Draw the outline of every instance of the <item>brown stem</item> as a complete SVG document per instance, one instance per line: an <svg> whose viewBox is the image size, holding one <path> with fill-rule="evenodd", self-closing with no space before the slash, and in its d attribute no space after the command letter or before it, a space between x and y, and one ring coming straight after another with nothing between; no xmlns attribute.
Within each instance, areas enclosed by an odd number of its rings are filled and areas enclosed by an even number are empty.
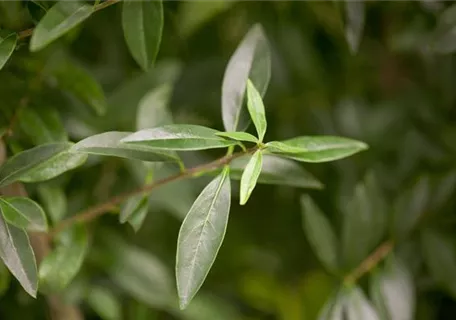
<svg viewBox="0 0 456 320"><path fill-rule="evenodd" d="M354 283L364 275L373 269L377 265L393 250L394 246L393 241L387 241L382 244L371 254L356 268L350 273L344 277L344 283L350 284Z"/></svg>
<svg viewBox="0 0 456 320"><path fill-rule="evenodd" d="M251 154L257 150L257 146L246 151L245 151L225 156L212 162L195 167L181 172L175 175L167 177L150 184L145 185L133 190L116 196L103 203L91 207L67 219L60 222L49 234L51 237L54 236L63 230L77 223L81 223L90 221L104 214L119 204L131 197L143 193L147 193L159 187L171 182L194 176L207 171L213 170L228 164L235 159L247 154Z"/></svg>

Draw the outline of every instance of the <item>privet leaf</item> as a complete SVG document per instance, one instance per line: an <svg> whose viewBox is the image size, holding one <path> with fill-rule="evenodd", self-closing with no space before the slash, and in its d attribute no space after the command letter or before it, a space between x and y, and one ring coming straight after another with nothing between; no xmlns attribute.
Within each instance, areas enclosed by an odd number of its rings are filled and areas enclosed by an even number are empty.
<svg viewBox="0 0 456 320"><path fill-rule="evenodd" d="M155 89L154 89L145 95L140 101L138 106L137 117L136 124L137 122L137 130L146 129L169 124L173 124L172 116L168 109L168 104L171 92L171 87L169 84L165 84Z"/></svg>
<svg viewBox="0 0 456 320"><path fill-rule="evenodd" d="M121 209L119 217L119 222L124 223L128 221L135 231L137 232L141 226L148 212L149 200L148 196L141 195L134 197L127 200Z"/></svg>
<svg viewBox="0 0 456 320"><path fill-rule="evenodd" d="M344 158L366 149L367 149L367 145L362 142L347 138L330 136L302 136L279 142L274 141L266 144L268 151L294 160L305 162L324 162L336 160Z"/></svg>
<svg viewBox="0 0 456 320"><path fill-rule="evenodd" d="M351 0L345 1L346 15L346 22L345 31L346 39L350 49L353 54L358 51L359 46L362 36L364 25L365 17L365 13L364 4L362 0Z"/></svg>
<svg viewBox="0 0 456 320"><path fill-rule="evenodd" d="M68 142L66 143L56 143L40 145L34 148L21 152L10 158L4 165L0 167L0 186L9 184L15 181L34 182L47 180L57 176L64 172L75 168L81 165L85 162L87 155L81 154L74 154L67 152L73 144Z"/></svg>
<svg viewBox="0 0 456 320"><path fill-rule="evenodd" d="M228 221L231 198L231 192L229 174L229 169L225 168L223 172L208 184L195 201L189 212L183 222L179 233L176 262L176 270L177 286L181 309L185 309L202 285L216 257L224 238Z"/></svg>
<svg viewBox="0 0 456 320"><path fill-rule="evenodd" d="M345 304L347 319L354 320L380 320L375 310L370 303L363 292L359 287L354 287L356 288L351 289L347 292L345 300Z"/></svg>
<svg viewBox="0 0 456 320"><path fill-rule="evenodd" d="M93 7L84 3L75 1L62 1L56 3L45 15L40 21L34 30L30 43L30 50L34 52L42 49L52 42L60 37L87 19L93 12Z"/></svg>
<svg viewBox="0 0 456 320"><path fill-rule="evenodd" d="M142 144L132 144L122 143L121 140L132 135L128 132L121 132L113 131L99 134L89 137L75 144L70 150L70 152L79 153L84 153L98 155L122 157L123 158L154 162L159 162L178 161L178 156L173 151L157 150Z"/></svg>
<svg viewBox="0 0 456 320"><path fill-rule="evenodd" d="M258 134L258 138L261 142L263 140L267 127L267 125L264 105L261 96L250 79L248 79L247 86L247 107Z"/></svg>
<svg viewBox="0 0 456 320"><path fill-rule="evenodd" d="M54 224L62 220L62 218L66 215L67 209L67 199L64 191L60 187L43 184L40 184L37 189L38 194L39 198L51 220Z"/></svg>
<svg viewBox="0 0 456 320"><path fill-rule="evenodd" d="M255 187L262 168L262 150L257 150L250 159L242 175L240 187L240 204L243 205L247 202L252 192Z"/></svg>
<svg viewBox="0 0 456 320"><path fill-rule="evenodd" d="M177 124L173 125L167 125L155 128L142 130L132 134L120 141L129 144L144 146L152 148L167 150L178 150L182 151L201 150L215 148L224 148L236 144L236 142L226 140L220 137L216 136L217 130L197 125L181 124Z"/></svg>
<svg viewBox="0 0 456 320"><path fill-rule="evenodd" d="M301 197L301 204L303 221L303 225L307 238L315 253L326 268L332 272L337 271L339 267L338 254L338 241L329 221L318 207L309 196L306 195Z"/></svg>
<svg viewBox="0 0 456 320"><path fill-rule="evenodd" d="M57 142L64 142L68 140L67 134L56 110L51 108L40 108L39 110L34 108L24 108L20 114L20 125L23 132L29 136L29 137L35 145Z"/></svg>
<svg viewBox="0 0 456 320"><path fill-rule="evenodd" d="M128 0L123 2L122 15L122 23L125 39L128 47L133 57L142 69L146 71L151 68L158 53L162 35L163 23L163 12L162 1L140 1Z"/></svg>
<svg viewBox="0 0 456 320"><path fill-rule="evenodd" d="M95 286L90 289L87 298L87 302L95 312L99 315L101 319L106 320L118 320L122 319L122 312L121 303L114 294L110 291L100 286Z"/></svg>
<svg viewBox="0 0 456 320"><path fill-rule="evenodd" d="M21 229L26 229L31 231L46 232L48 227L47 224L47 220L44 212L38 204L29 198L19 197L13 197L9 198L0 198L0 210L5 220L9 223Z"/></svg>
<svg viewBox="0 0 456 320"><path fill-rule="evenodd" d="M0 35L0 70L2 69L14 51L17 41L17 37L16 33L11 33L1 32Z"/></svg>
<svg viewBox="0 0 456 320"><path fill-rule="evenodd" d="M244 132L218 132L220 133L216 133L216 135L222 137L238 141L244 141L256 143L258 142L258 139L254 136L248 133Z"/></svg>
<svg viewBox="0 0 456 320"><path fill-rule="evenodd" d="M67 287L76 275L80 269L84 260L88 246L88 236L85 227L81 225L76 225L61 234L61 241L57 247L48 255L44 258L40 265L39 270L40 285L47 291L60 291Z"/></svg>
<svg viewBox="0 0 456 320"><path fill-rule="evenodd" d="M19 282L26 292L33 297L36 297L38 284L37 271L34 253L32 249L26 232L23 230L7 224L3 217L0 214L0 257L13 275Z"/></svg>
<svg viewBox="0 0 456 320"><path fill-rule="evenodd" d="M224 126L227 131L242 131L249 123L246 111L243 107L244 97L247 81L249 77L262 96L265 94L270 78L270 52L269 45L261 25L257 24L250 29L232 56L226 68L223 80L222 89L222 114Z"/></svg>

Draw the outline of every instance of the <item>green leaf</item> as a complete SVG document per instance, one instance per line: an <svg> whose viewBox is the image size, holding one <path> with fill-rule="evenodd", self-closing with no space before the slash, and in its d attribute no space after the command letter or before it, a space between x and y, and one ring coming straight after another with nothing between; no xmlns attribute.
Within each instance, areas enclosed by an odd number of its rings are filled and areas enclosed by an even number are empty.
<svg viewBox="0 0 456 320"><path fill-rule="evenodd" d="M119 222L124 223L128 221L135 231L137 232L141 226L148 212L149 206L149 200L148 196L139 195L141 196L133 197L127 200L121 209L119 217Z"/></svg>
<svg viewBox="0 0 456 320"><path fill-rule="evenodd" d="M180 158L174 152L154 149L145 144L132 144L122 143L121 140L132 135L128 132L121 132L113 131L99 134L89 137L75 144L70 150L70 152L79 153L83 153L107 156L113 156L131 159L136 159L144 161L157 162L163 162L176 161Z"/></svg>
<svg viewBox="0 0 456 320"><path fill-rule="evenodd" d="M10 286L11 280L11 274L8 270L4 263L0 263L0 297L3 297L8 290Z"/></svg>
<svg viewBox="0 0 456 320"><path fill-rule="evenodd" d="M37 271L34 253L32 249L26 232L23 230L7 224L2 216L0 214L0 257L13 275L19 282L26 292L33 297L36 297L38 284Z"/></svg>
<svg viewBox="0 0 456 320"><path fill-rule="evenodd" d="M456 5L452 5L447 8L443 11L438 18L437 24L436 28L428 40L430 44L431 49L435 52L445 54L453 53L456 49L455 41L456 17Z"/></svg>
<svg viewBox="0 0 456 320"><path fill-rule="evenodd" d="M243 173L241 178L240 191L240 204L243 205L247 202L251 194L255 187L262 168L262 150L257 150L250 159Z"/></svg>
<svg viewBox="0 0 456 320"><path fill-rule="evenodd" d="M107 102L102 88L95 78L87 70L68 60L67 60L62 63L58 64L50 70L50 75L53 76L60 89L67 91L83 102L90 106L98 115L102 115L106 113L107 109Z"/></svg>
<svg viewBox="0 0 456 320"><path fill-rule="evenodd" d="M365 20L365 13L364 4L362 0L349 0L345 1L346 15L345 36L350 49L353 54L357 52L361 41Z"/></svg>
<svg viewBox="0 0 456 320"><path fill-rule="evenodd" d="M16 47L17 41L17 37L16 33L9 33L4 32L0 33L0 70L2 69L14 51Z"/></svg>
<svg viewBox="0 0 456 320"><path fill-rule="evenodd" d="M141 1L127 0L123 2L122 15L122 23L125 39L128 47L133 57L145 72L152 67L158 53L161 41L163 26L163 10L162 1Z"/></svg>
<svg viewBox="0 0 456 320"><path fill-rule="evenodd" d="M57 2L45 15L40 21L34 30L30 43L30 50L34 52L42 49L87 19L94 11L93 7L84 3L75 1L63 1L61 2Z"/></svg>
<svg viewBox="0 0 456 320"><path fill-rule="evenodd" d="M322 263L329 271L333 272L337 271L339 267L338 247L338 240L334 232L328 219L308 195L301 196L301 207L303 222L303 226L308 240L314 252L318 257Z"/></svg>
<svg viewBox="0 0 456 320"><path fill-rule="evenodd" d="M34 148L21 152L10 158L4 165L0 167L0 186L9 184L15 181L34 182L47 180L56 177L64 172L75 168L81 165L85 162L87 155L81 154L74 154L67 152L73 144L69 143L56 143L40 145Z"/></svg>
<svg viewBox="0 0 456 320"><path fill-rule="evenodd" d="M312 175L295 162L287 159L272 155L264 154L262 168L260 175L258 178L258 183L263 184L284 185L303 188L312 188L319 189L323 188L323 184ZM231 179L240 180L243 172L248 163L251 156L244 156L233 160L230 164L230 175Z"/></svg>
<svg viewBox="0 0 456 320"><path fill-rule="evenodd" d="M247 86L247 106L252 120L256 128L258 135L258 139L262 142L267 128L266 116L264 105L261 96L250 79L248 79Z"/></svg>
<svg viewBox="0 0 456 320"><path fill-rule="evenodd" d="M155 127L160 126L171 124L173 123L172 116L168 108L168 104L171 93L172 88L169 84L165 84L151 91L144 96L139 103L137 114L136 126L138 130L146 129Z"/></svg>
<svg viewBox="0 0 456 320"><path fill-rule="evenodd" d="M336 160L344 158L366 149L367 149L367 145L365 143L351 139L341 137L329 136L302 136L279 142L275 141L266 144L268 151L273 153L278 154L297 161L308 162L324 162Z"/></svg>
<svg viewBox="0 0 456 320"><path fill-rule="evenodd" d="M17 197L10 198L0 198L0 210L5 220L9 223L21 229L26 229L31 231L46 232L48 228L47 221L45 214L41 207L35 202L29 198Z"/></svg>
<svg viewBox="0 0 456 320"><path fill-rule="evenodd" d="M202 285L215 259L223 241L227 227L231 198L231 192L229 174L229 169L225 168L223 172L208 184L195 201L183 222L179 233L176 262L176 270L177 286L181 309L185 309Z"/></svg>
<svg viewBox="0 0 456 320"><path fill-rule="evenodd" d="M55 142L64 142L68 140L67 134L56 110L51 108L44 108L40 107L39 109L31 108L26 108L21 111L19 120L21 129L31 140L36 145L37 145Z"/></svg>
<svg viewBox="0 0 456 320"><path fill-rule="evenodd" d="M38 194L39 198L51 220L54 224L62 220L62 218L66 215L67 211L67 199L64 191L60 187L43 184L40 184L37 189Z"/></svg>
<svg viewBox="0 0 456 320"><path fill-rule="evenodd" d="M433 278L441 287L446 289L454 297L456 297L456 279L454 276L456 273L456 252L454 243L447 236L432 230L424 230L421 234L421 244L424 260Z"/></svg>
<svg viewBox="0 0 456 320"><path fill-rule="evenodd" d="M345 304L347 319L354 320L380 320L375 310L370 303L363 292L358 286L354 288L349 290L346 296L345 300Z"/></svg>
<svg viewBox="0 0 456 320"><path fill-rule="evenodd" d="M331 297L328 300L323 307L319 314L318 319L319 320L343 320L344 318L344 314L343 310L344 304L344 297L343 292L339 291Z"/></svg>
<svg viewBox="0 0 456 320"><path fill-rule="evenodd" d="M216 135L222 137L233 140L238 141L245 141L249 142L258 143L258 139L254 136L248 133L244 132L218 132L220 133L216 133Z"/></svg>
<svg viewBox="0 0 456 320"><path fill-rule="evenodd" d="M232 56L226 68L223 80L222 89L222 114L224 126L227 131L242 131L249 123L245 108L243 108L245 91L249 77L262 96L264 95L268 86L270 77L270 68L271 62L269 45L261 25L257 24L250 29Z"/></svg>
<svg viewBox="0 0 456 320"><path fill-rule="evenodd" d="M66 288L78 273L83 263L88 247L88 236L84 225L76 225L61 234L60 244L48 255L44 258L40 265L39 272L40 283L41 287L47 291L54 292L60 291Z"/></svg>
<svg viewBox="0 0 456 320"><path fill-rule="evenodd" d="M415 289L412 276L403 263L394 258L387 262L385 268L372 277L370 284L371 295L377 310L382 315L382 319L397 319L410 320L414 319L415 301Z"/></svg>
<svg viewBox="0 0 456 320"><path fill-rule="evenodd" d="M167 150L185 151L211 149L214 148L224 148L236 144L236 142L226 140L220 137L216 136L217 130L197 125L181 124L176 124L174 125L167 125L155 128L142 130L132 134L121 140L121 142L153 148Z"/></svg>
<svg viewBox="0 0 456 320"><path fill-rule="evenodd" d="M110 291L102 287L98 286L93 286L90 290L86 299L87 302L94 311L99 315L101 319L106 320L118 320L122 319L122 312L121 303L114 294Z"/></svg>

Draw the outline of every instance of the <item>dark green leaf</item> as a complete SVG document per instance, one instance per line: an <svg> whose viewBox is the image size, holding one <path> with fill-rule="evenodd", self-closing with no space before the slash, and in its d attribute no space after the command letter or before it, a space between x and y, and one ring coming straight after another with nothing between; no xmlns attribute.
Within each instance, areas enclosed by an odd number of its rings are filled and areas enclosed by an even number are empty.
<svg viewBox="0 0 456 320"><path fill-rule="evenodd" d="M93 7L84 3L75 1L62 1L56 3L46 14L40 21L34 30L30 43L30 49L32 52L37 51L42 49L52 42L65 34L88 18L93 12Z"/></svg>
<svg viewBox="0 0 456 320"><path fill-rule="evenodd" d="M55 142L63 142L68 140L67 134L56 110L51 108L40 108L39 110L34 108L26 108L20 112L20 125L23 132L27 134L33 143L37 145Z"/></svg>
<svg viewBox="0 0 456 320"><path fill-rule="evenodd" d="M75 168L81 165L85 162L87 155L69 153L68 151L73 144L69 143L56 143L41 145L31 149L22 152L10 158L4 165L0 167L0 186L9 184L15 181L34 182L47 180L57 176L67 171Z"/></svg>
<svg viewBox="0 0 456 320"><path fill-rule="evenodd" d="M62 220L62 218L66 215L67 211L67 199L64 190L58 187L44 184L40 184L37 189L39 198L51 220L54 224Z"/></svg>
<svg viewBox="0 0 456 320"><path fill-rule="evenodd" d="M158 53L161 41L163 25L163 12L162 1L141 1L127 0L123 2L122 15L122 23L125 39L129 49L132 55L141 68L146 71L152 67Z"/></svg>
<svg viewBox="0 0 456 320"><path fill-rule="evenodd" d="M106 132L89 137L75 144L70 150L71 152L78 153L84 153L97 155L112 156L120 157L130 159L136 159L144 161L158 162L178 161L178 156L174 152L163 150L159 150L152 148L145 144L132 144L122 143L121 140L132 135L128 132L120 132L114 131L112 132Z"/></svg>
<svg viewBox="0 0 456 320"><path fill-rule="evenodd" d="M362 0L345 0L346 12L346 20L345 33L347 42L352 53L357 53L361 40L363 32L365 17L365 13L364 4Z"/></svg>
<svg viewBox="0 0 456 320"><path fill-rule="evenodd" d="M258 134L258 139L262 142L267 128L266 116L264 105L261 96L250 79L248 79L247 86L247 107Z"/></svg>
<svg viewBox="0 0 456 320"><path fill-rule="evenodd" d="M257 150L250 159L248 163L245 168L241 178L240 191L240 204L243 205L247 202L251 194L255 187L262 168L262 157L263 155L261 150Z"/></svg>
<svg viewBox="0 0 456 320"><path fill-rule="evenodd" d="M456 23L456 5L452 5L447 8L444 12L440 14L436 28L428 40L430 44L430 48L434 51L438 53L448 54L454 52L456 49L456 39L455 35Z"/></svg>
<svg viewBox="0 0 456 320"><path fill-rule="evenodd" d="M216 133L216 135L222 137L238 141L244 141L256 143L258 142L258 139L254 136L248 133L244 132L218 132L220 133Z"/></svg>
<svg viewBox="0 0 456 320"><path fill-rule="evenodd" d="M151 129L142 130L132 134L121 140L122 142L135 145L146 146L152 148L167 150L178 150L182 151L199 150L227 147L236 144L236 142L227 140L220 137L216 136L217 130L197 125L178 124L174 125L167 125Z"/></svg>
<svg viewBox="0 0 456 320"><path fill-rule="evenodd" d="M261 25L257 24L250 29L232 56L226 68L223 80L222 89L222 113L224 126L227 131L242 131L249 123L245 108L243 108L244 100L244 95L249 77L262 96L265 94L270 78L270 66L271 62L269 45Z"/></svg>
<svg viewBox="0 0 456 320"><path fill-rule="evenodd" d="M303 221L303 225L307 238L315 253L326 268L332 272L337 271L339 267L338 247L338 240L333 230L329 221L323 213L308 195L301 197L301 204Z"/></svg>
<svg viewBox="0 0 456 320"><path fill-rule="evenodd" d="M122 319L122 312L121 303L114 294L110 291L102 287L96 286L91 288L88 294L87 298L87 302L95 312L99 315L101 319L106 320L118 320Z"/></svg>
<svg viewBox="0 0 456 320"><path fill-rule="evenodd" d="M11 274L8 270L3 262L1 263L0 264L0 297L4 297L2 296L6 293L10 286L11 280Z"/></svg>
<svg viewBox="0 0 456 320"><path fill-rule="evenodd" d="M2 216L0 214L0 257L13 275L19 282L26 292L35 298L36 296L38 284L37 271L34 253L32 249L26 232L23 230L7 224Z"/></svg>
<svg viewBox="0 0 456 320"><path fill-rule="evenodd" d="M192 207L183 222L179 233L178 242L176 264L176 271L177 285L181 309L185 309L202 285L215 259L223 241L227 226L231 200L231 192L229 174L229 169L225 169L223 172L208 184L195 201Z"/></svg>
<svg viewBox="0 0 456 320"><path fill-rule="evenodd" d="M41 207L35 202L29 198L17 197L13 197L11 198L0 198L0 210L5 220L9 223L21 229L26 229L31 231L46 232L48 227L45 214Z"/></svg>
<svg viewBox="0 0 456 320"><path fill-rule="evenodd" d="M14 51L17 41L17 35L14 33L9 33L4 32L0 33L0 70L1 70L8 60Z"/></svg>
<svg viewBox="0 0 456 320"><path fill-rule="evenodd" d="M139 195L139 196L133 197L126 201L126 203L122 206L119 217L120 222L124 223L128 221L135 231L137 232L141 226L148 212L149 206L149 201L148 196Z"/></svg>
<svg viewBox="0 0 456 320"><path fill-rule="evenodd" d="M61 240L58 246L48 255L44 258L40 265L39 271L40 285L47 291L60 291L67 287L79 271L83 263L88 247L88 236L84 225L76 225L61 234Z"/></svg>
<svg viewBox="0 0 456 320"><path fill-rule="evenodd" d="M172 116L168 108L168 104L171 93L171 87L169 84L165 84L151 91L144 96L139 103L137 114L137 118L136 123L137 130L152 128L169 124L173 124Z"/></svg>
<svg viewBox="0 0 456 320"><path fill-rule="evenodd" d="M346 295L345 302L346 313L347 319L354 320L380 320L375 310L370 303L363 292L361 288L356 287L349 290Z"/></svg>

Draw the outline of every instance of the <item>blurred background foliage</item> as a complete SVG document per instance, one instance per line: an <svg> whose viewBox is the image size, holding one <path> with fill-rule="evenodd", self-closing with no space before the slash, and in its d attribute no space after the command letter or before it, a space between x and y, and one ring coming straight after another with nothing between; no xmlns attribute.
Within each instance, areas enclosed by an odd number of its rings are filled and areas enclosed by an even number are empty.
<svg viewBox="0 0 456 320"><path fill-rule="evenodd" d="M115 216L104 216L90 226L88 255L75 279L59 295L88 319L278 319L283 320L314 319L339 286L339 280L326 270L302 226L300 196L308 194L328 218L341 243L362 244L353 263L346 263L346 272L350 271L384 241L393 240L394 259L400 259L408 273L389 277L389 307L413 309L413 317L396 315L393 319L452 319L456 311L455 191L456 181L456 60L456 13L452 2L426 1L366 1L361 11L355 11L355 20L364 12L358 51L350 42L350 29L360 27L347 16L347 3L340 1L165 1L163 38L155 66L144 73L130 56L123 37L119 4L102 10L41 52L30 53L27 39L20 39L14 53L0 73L0 127L8 152L12 154L42 143L69 139L74 141L109 130L136 131L139 110L147 95L163 85L172 84L169 105L175 123L194 123L221 129L220 103L222 76L229 58L249 28L257 21L263 25L272 50L272 78L265 100L268 123L267 139L274 140L309 134L335 134L362 140L369 144L369 150L342 161L304 166L325 184L325 189L316 191L280 186L259 185L249 203L242 207L233 201L227 235L216 261L201 291L186 312L164 306L161 301L166 294L175 295L173 278L177 235L181 222L208 177L170 184L151 193L146 221L137 233L128 225L119 225ZM145 169L142 163L112 158L91 157L84 166L46 183L26 185L29 195L40 202L54 221L143 183ZM0 271L0 319L46 319L49 315L42 295L35 300L27 296L2 265ZM20 32L32 27L53 3L44 1L0 1L0 28ZM106 98L106 114L96 114L105 101L85 101L67 93L68 86L80 85L81 91L98 90L83 76L76 78L81 67L101 85ZM375 305L375 281L381 281L393 256L390 255L357 281ZM219 156L218 152L193 152L184 156L187 163L202 163ZM370 177L375 177L378 194L361 198ZM155 173L165 177L175 169L163 165ZM347 215L360 222L347 229ZM379 228L383 228L375 240L366 240ZM26 101L28 107L16 113ZM401 284L409 276L413 280Z"/></svg>

